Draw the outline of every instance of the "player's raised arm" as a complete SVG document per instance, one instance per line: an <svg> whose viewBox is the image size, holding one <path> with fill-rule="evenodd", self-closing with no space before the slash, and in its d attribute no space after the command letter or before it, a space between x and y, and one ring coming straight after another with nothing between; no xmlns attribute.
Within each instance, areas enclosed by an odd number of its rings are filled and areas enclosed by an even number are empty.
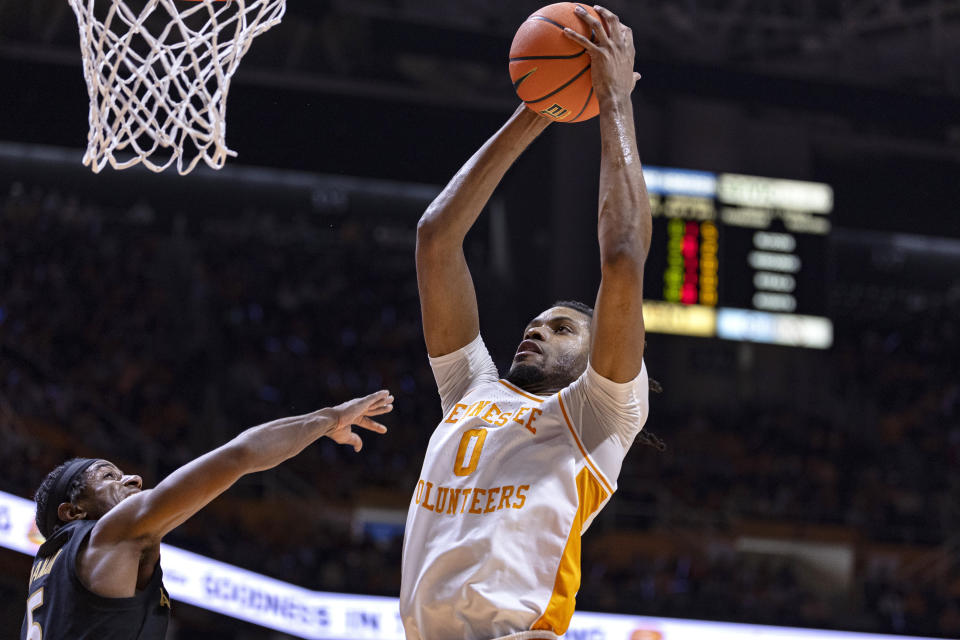
<svg viewBox="0 0 960 640"><path fill-rule="evenodd" d="M296 455L322 436L327 436L341 444L349 444L358 452L363 444L358 435L351 430L353 425L378 433L384 433L386 428L371 418L391 411L393 398L388 391L380 391L371 395L308 414L280 419L246 430L229 442L185 465L160 482L154 489L136 493L125 499L101 518L91 533L90 547L109 546L125 541L150 546L157 543L166 534L192 516L246 474L271 468Z"/></svg>
<svg viewBox="0 0 960 640"><path fill-rule="evenodd" d="M592 28L597 42L592 42L570 29L564 31L565 35L585 47L591 58L591 72L598 99L602 149L599 197L598 238L600 247L602 278L596 302L590 364L601 375L616 382L626 382L636 377L641 370L645 336L642 312L642 290L644 265L650 244L652 224L650 205L641 169L634 127L631 94L639 75L634 73L634 47L632 30L620 22L616 15L598 6L599 21L578 7L577 15Z"/></svg>
<svg viewBox="0 0 960 640"><path fill-rule="evenodd" d="M505 124L471 157L430 205L419 221L417 231L416 258L417 274L425 339L429 355L435 357L450 353L466 345L479 334L479 322L476 295L463 250L463 241L507 170L532 141L545 129L550 122L521 105Z"/></svg>

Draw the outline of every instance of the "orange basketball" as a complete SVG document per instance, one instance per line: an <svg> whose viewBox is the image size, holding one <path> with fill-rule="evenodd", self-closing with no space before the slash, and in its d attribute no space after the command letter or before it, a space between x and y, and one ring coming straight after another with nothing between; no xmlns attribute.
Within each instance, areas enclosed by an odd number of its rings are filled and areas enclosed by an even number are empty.
<svg viewBox="0 0 960 640"><path fill-rule="evenodd" d="M517 94L529 108L558 122L581 122L597 116L599 108L593 89L589 55L583 47L563 35L564 26L594 40L590 28L573 12L578 3L560 2L543 7L528 17L518 30L513 40L510 51L509 70ZM591 15L600 18L592 7L580 4Z"/></svg>

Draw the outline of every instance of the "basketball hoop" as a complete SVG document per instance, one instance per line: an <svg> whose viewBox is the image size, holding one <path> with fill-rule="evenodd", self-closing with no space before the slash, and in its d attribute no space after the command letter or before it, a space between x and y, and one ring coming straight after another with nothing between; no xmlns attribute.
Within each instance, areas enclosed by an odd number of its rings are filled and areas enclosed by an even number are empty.
<svg viewBox="0 0 960 640"><path fill-rule="evenodd" d="M125 169L140 163L158 173L175 163L181 176L191 172L201 159L213 169L222 168L228 156L237 156L225 144L226 101L232 77L254 38L281 22L287 0L68 0L78 19L84 74L90 99L88 146L82 162L98 174L108 163L116 169Z"/></svg>

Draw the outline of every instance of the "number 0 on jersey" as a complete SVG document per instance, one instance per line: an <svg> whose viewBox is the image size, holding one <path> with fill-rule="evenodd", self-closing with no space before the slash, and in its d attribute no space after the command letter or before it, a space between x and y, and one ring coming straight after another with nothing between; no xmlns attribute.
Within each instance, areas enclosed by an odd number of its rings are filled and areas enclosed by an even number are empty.
<svg viewBox="0 0 960 640"><path fill-rule="evenodd" d="M454 474L461 477L467 476L474 472L477 468L483 445L487 435L487 430L484 428L476 428L465 431L460 441L454 467ZM472 443L472 448L469 463L466 463L466 457L467 453L471 448Z"/></svg>

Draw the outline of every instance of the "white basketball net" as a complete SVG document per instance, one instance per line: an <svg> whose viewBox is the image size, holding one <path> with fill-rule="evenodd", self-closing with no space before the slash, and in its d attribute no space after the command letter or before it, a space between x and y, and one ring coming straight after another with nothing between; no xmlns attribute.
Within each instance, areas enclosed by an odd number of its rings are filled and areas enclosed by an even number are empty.
<svg viewBox="0 0 960 640"><path fill-rule="evenodd" d="M223 166L227 157L237 155L225 145L226 102L231 79L255 37L281 22L287 0L68 0L78 18L84 73L90 98L88 146L82 162L98 174L107 163L119 170L141 163L153 171L162 171L174 163L182 176L194 169L200 159L216 170Z"/></svg>

